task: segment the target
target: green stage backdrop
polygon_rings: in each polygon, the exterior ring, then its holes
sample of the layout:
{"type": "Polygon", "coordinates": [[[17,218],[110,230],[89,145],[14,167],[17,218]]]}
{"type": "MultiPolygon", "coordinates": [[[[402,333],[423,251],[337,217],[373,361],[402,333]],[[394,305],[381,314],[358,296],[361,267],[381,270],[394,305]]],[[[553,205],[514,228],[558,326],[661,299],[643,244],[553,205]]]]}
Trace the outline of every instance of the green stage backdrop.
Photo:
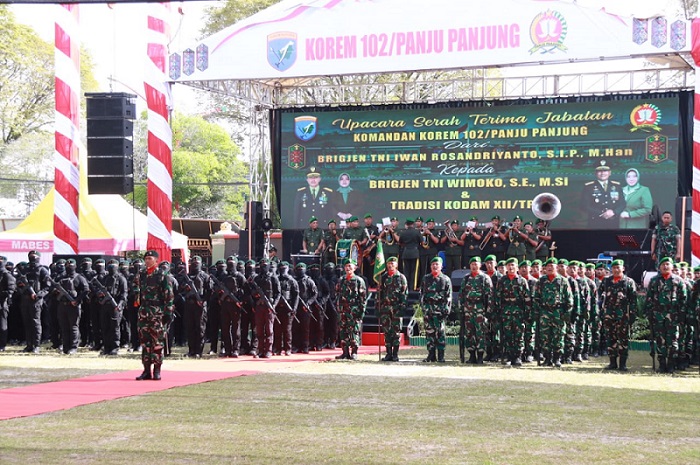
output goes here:
{"type": "Polygon", "coordinates": [[[281,207],[282,227],[287,229],[304,228],[313,213],[323,224],[332,218],[339,222],[349,213],[361,217],[369,211],[376,220],[396,215],[400,220],[417,215],[434,217],[438,223],[454,218],[464,223],[474,214],[482,222],[488,222],[496,213],[509,222],[516,214],[534,220],[531,210],[532,199],[541,192],[551,192],[561,199],[562,211],[556,221],[557,229],[584,229],[589,227],[583,208],[584,185],[595,180],[596,167],[605,164],[611,168],[610,179],[621,197],[627,169],[638,169],[640,184],[649,188],[653,201],[662,210],[674,210],[678,172],[679,97],[597,102],[449,108],[347,110],[285,113],[281,114],[281,207]],[[319,192],[315,199],[307,187],[307,175],[312,172],[320,175],[319,192]],[[348,189],[343,189],[338,182],[344,173],[349,179],[348,189]]]}

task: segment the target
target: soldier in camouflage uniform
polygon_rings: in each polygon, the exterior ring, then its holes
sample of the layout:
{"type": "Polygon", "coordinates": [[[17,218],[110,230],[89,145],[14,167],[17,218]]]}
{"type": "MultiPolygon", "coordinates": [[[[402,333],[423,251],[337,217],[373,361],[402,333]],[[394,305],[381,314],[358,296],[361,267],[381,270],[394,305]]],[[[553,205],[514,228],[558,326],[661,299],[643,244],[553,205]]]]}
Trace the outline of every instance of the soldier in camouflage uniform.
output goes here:
{"type": "Polygon", "coordinates": [[[168,272],[162,270],[157,266],[158,253],[151,250],[146,252],[144,259],[146,267],[136,278],[135,285],[138,290],[137,296],[139,309],[138,320],[138,328],[140,341],[142,348],[142,361],[144,370],[137,380],[161,380],[161,367],[163,359],[163,351],[164,339],[168,326],[172,320],[174,299],[172,287],[168,278],[168,272]],[[150,372],[153,364],[153,373],[150,372]]]}
{"type": "Polygon", "coordinates": [[[506,259],[506,275],[499,280],[494,292],[494,301],[496,306],[501,309],[503,322],[502,326],[503,332],[502,336],[503,358],[502,363],[507,366],[511,365],[518,367],[522,365],[521,355],[524,347],[523,337],[525,317],[530,312],[531,300],[530,291],[526,280],[517,273],[518,265],[518,258],[513,257],[506,259]]]}
{"type": "Polygon", "coordinates": [[[380,297],[379,316],[380,322],[385,339],[385,344],[387,353],[383,361],[399,361],[398,354],[400,343],[401,319],[401,313],[406,303],[408,292],[408,285],[406,277],[398,271],[398,257],[389,257],[386,261],[386,266],[387,270],[380,278],[378,293],[380,297]]]}
{"type": "Polygon", "coordinates": [[[680,245],[681,233],[679,228],[675,225],[671,224],[672,220],[672,214],[667,211],[662,214],[661,223],[656,228],[652,236],[651,243],[652,260],[656,262],[658,271],[660,262],[664,257],[669,257],[679,262],[681,256],[680,245]]]}
{"type": "Polygon", "coordinates": [[[483,358],[486,345],[485,339],[487,335],[488,328],[486,315],[490,314],[493,296],[493,284],[491,278],[480,270],[481,260],[477,255],[469,260],[470,273],[463,278],[459,293],[459,311],[464,329],[464,340],[459,342],[465,345],[465,349],[469,351],[470,356],[466,363],[475,364],[483,364],[483,358]]]}
{"type": "Polygon", "coordinates": [[[686,285],[686,293],[688,297],[682,316],[679,320],[679,350],[676,362],[676,368],[680,370],[688,369],[693,351],[693,344],[695,336],[694,303],[693,292],[694,283],[692,279],[692,274],[687,262],[680,262],[678,265],[680,269],[679,275],[686,285]]]}
{"type": "Polygon", "coordinates": [[[336,259],[336,248],[337,242],[340,238],[340,234],[337,228],[335,220],[330,220],[328,223],[328,228],[323,234],[324,251],[323,258],[323,264],[330,263],[335,263],[336,259]]]}
{"type": "MultiPolygon", "coordinates": [[[[487,361],[498,361],[500,348],[499,322],[501,317],[500,310],[491,304],[490,311],[486,313],[488,329],[486,340],[486,357],[487,361]]],[[[504,275],[497,270],[496,255],[487,255],[484,260],[486,271],[486,275],[490,277],[494,290],[498,282],[504,275]]]]}
{"type": "Polygon", "coordinates": [[[344,265],[345,275],[339,279],[336,289],[336,294],[338,301],[337,307],[340,315],[340,337],[342,345],[342,355],[337,356],[336,359],[348,359],[357,360],[357,355],[358,347],[360,343],[360,326],[365,313],[366,303],[366,286],[364,280],[355,274],[357,266],[356,261],[349,259],[344,259],[344,265]]]}
{"type": "Polygon", "coordinates": [[[545,356],[545,365],[561,367],[561,356],[563,348],[565,317],[571,313],[573,306],[573,296],[567,278],[557,273],[555,268],[559,261],[555,258],[550,258],[545,263],[545,275],[540,278],[536,287],[534,300],[535,316],[538,320],[540,326],[539,331],[540,345],[545,356]]]}
{"type": "Polygon", "coordinates": [[[675,276],[671,273],[673,264],[670,256],[660,259],[659,266],[659,274],[651,279],[648,287],[645,305],[645,310],[650,322],[655,340],[653,342],[659,362],[658,372],[673,372],[678,348],[678,320],[683,312],[687,297],[685,285],[679,276],[675,276]]]}
{"type": "Polygon", "coordinates": [[[324,234],[322,230],[318,228],[318,221],[316,217],[311,217],[309,221],[309,227],[304,231],[303,236],[302,248],[301,252],[307,254],[320,254],[324,247],[324,234]]]}
{"type": "Polygon", "coordinates": [[[574,351],[572,361],[583,362],[584,349],[588,347],[587,342],[590,337],[590,322],[591,308],[593,297],[590,292],[590,288],[584,276],[578,272],[580,265],[578,261],[572,260],[569,264],[567,272],[576,282],[579,292],[580,313],[575,326],[575,334],[574,351]]]}
{"type": "Polygon", "coordinates": [[[431,272],[423,277],[420,290],[420,298],[423,309],[427,343],[428,355],[424,362],[445,362],[444,355],[446,341],[445,328],[445,320],[451,311],[452,291],[450,278],[442,272],[442,260],[439,256],[431,259],[431,272]]]}
{"type": "Polygon", "coordinates": [[[624,268],[624,261],[619,259],[612,262],[612,276],[607,277],[601,282],[599,290],[602,300],[603,323],[608,336],[607,340],[609,344],[608,351],[610,363],[605,369],[627,371],[626,363],[627,361],[630,329],[637,312],[637,291],[635,282],[623,274],[624,268]],[[619,367],[616,359],[619,355],[619,367]]]}
{"type": "MultiPolygon", "coordinates": [[[[534,361],[535,353],[536,322],[534,316],[533,304],[529,306],[524,322],[524,352],[522,361],[528,363],[534,361]]],[[[530,274],[531,268],[531,263],[528,259],[519,264],[519,273],[528,283],[531,299],[534,299],[534,295],[537,282],[537,279],[530,274]]],[[[540,357],[538,353],[536,357],[540,357]]]]}
{"type": "Polygon", "coordinates": [[[570,313],[563,315],[565,323],[564,363],[570,364],[573,363],[573,357],[576,341],[576,331],[577,325],[581,312],[581,294],[575,277],[571,276],[568,271],[569,265],[569,261],[565,259],[559,259],[558,272],[567,279],[573,296],[573,306],[570,313]]]}

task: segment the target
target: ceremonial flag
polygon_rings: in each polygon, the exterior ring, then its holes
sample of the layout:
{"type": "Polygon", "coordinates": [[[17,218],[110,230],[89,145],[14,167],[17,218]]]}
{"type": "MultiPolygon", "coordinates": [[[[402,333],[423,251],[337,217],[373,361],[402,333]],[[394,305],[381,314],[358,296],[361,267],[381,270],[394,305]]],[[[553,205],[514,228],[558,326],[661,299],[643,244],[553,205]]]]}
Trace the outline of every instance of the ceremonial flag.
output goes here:
{"type": "Polygon", "coordinates": [[[373,275],[374,280],[378,285],[380,282],[380,278],[382,273],[384,273],[386,269],[386,265],[383,250],[382,241],[378,241],[377,244],[373,275]]]}

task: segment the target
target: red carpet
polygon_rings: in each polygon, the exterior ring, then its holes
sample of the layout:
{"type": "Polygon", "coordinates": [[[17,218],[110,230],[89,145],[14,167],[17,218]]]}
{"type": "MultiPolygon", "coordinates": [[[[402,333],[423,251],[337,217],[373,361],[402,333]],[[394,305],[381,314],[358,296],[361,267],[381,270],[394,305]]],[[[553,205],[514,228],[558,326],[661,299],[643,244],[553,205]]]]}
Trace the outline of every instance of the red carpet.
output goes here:
{"type": "Polygon", "coordinates": [[[258,371],[205,372],[177,371],[164,371],[162,381],[134,381],[142,370],[134,370],[104,374],[61,381],[0,390],[0,420],[29,416],[76,407],[82,405],[169,389],[194,384],[259,373],[258,371]]]}
{"type": "MultiPolygon", "coordinates": [[[[67,409],[83,405],[153,392],[189,385],[260,373],[288,363],[329,361],[342,352],[337,349],[332,351],[314,352],[307,354],[294,354],[290,356],[277,356],[267,359],[256,359],[246,356],[235,359],[200,360],[194,363],[213,368],[231,369],[228,371],[191,371],[169,370],[166,363],[162,381],[134,381],[142,370],[116,372],[56,382],[37,384],[18,388],[0,389],[0,420],[30,416],[67,409]],[[260,367],[260,370],[246,369],[252,367],[260,367]]],[[[359,354],[377,353],[377,346],[360,346],[359,354]]]]}

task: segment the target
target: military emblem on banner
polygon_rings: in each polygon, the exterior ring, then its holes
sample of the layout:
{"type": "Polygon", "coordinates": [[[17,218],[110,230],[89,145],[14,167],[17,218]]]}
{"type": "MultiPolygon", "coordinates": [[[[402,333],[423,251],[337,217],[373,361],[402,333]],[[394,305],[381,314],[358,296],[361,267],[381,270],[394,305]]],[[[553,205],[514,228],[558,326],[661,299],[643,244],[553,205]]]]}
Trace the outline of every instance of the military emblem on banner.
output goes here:
{"type": "Polygon", "coordinates": [[[290,32],[277,32],[267,36],[267,56],[268,62],[271,66],[280,71],[285,71],[295,64],[297,56],[297,34],[290,32]]]}
{"type": "Polygon", "coordinates": [[[568,32],[568,26],[566,20],[559,12],[548,10],[537,15],[533,20],[530,27],[530,37],[534,46],[529,50],[530,54],[537,52],[541,54],[554,53],[558,50],[564,52],[569,49],[563,44],[568,32]]]}
{"type": "Polygon", "coordinates": [[[316,135],[317,129],[317,118],[313,116],[302,116],[294,118],[294,132],[297,138],[303,141],[307,141],[312,139],[316,135]]]}
{"type": "Polygon", "coordinates": [[[668,141],[667,137],[661,134],[655,134],[646,138],[646,160],[655,163],[659,163],[668,159],[668,141]]]}
{"type": "Polygon", "coordinates": [[[288,166],[293,169],[301,169],[305,167],[306,163],[306,150],[304,146],[297,144],[288,147],[288,166]]]}
{"type": "Polygon", "coordinates": [[[630,115],[630,121],[633,127],[631,128],[630,132],[634,132],[640,130],[647,132],[654,131],[661,131],[659,124],[661,120],[662,114],[661,110],[654,104],[645,103],[637,106],[633,109],[630,115]]]}

